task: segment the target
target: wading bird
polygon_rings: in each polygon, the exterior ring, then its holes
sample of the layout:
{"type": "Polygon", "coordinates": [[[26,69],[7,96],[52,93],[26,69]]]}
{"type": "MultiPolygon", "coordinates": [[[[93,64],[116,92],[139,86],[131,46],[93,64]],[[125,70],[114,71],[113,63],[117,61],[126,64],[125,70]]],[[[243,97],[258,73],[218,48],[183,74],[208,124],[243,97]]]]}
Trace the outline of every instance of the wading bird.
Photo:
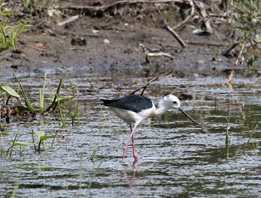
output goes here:
{"type": "Polygon", "coordinates": [[[138,95],[133,94],[117,99],[108,100],[102,99],[101,100],[105,106],[107,106],[120,118],[127,123],[130,127],[131,132],[127,142],[123,148],[123,159],[125,158],[128,146],[131,140],[132,142],[132,147],[133,151],[134,163],[138,162],[138,156],[137,152],[135,148],[134,137],[135,131],[138,125],[144,120],[154,117],[158,117],[164,113],[168,110],[173,108],[178,110],[184,114],[189,119],[196,124],[199,124],[195,121],[181,109],[180,104],[180,100],[176,96],[172,95],[167,95],[160,99],[157,105],[154,104],[152,100],[146,97],[138,95]]]}

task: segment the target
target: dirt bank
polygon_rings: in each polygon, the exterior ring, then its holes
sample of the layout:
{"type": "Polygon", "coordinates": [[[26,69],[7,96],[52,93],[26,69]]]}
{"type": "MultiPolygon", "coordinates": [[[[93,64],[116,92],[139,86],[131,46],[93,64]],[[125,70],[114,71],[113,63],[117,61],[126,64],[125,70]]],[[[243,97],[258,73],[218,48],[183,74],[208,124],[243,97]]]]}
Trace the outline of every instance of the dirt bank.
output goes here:
{"type": "MultiPolygon", "coordinates": [[[[187,45],[184,49],[177,41],[162,25],[162,19],[167,20],[170,26],[174,26],[183,20],[180,14],[180,7],[173,4],[136,4],[132,6],[128,5],[115,8],[99,15],[89,14],[80,9],[67,9],[61,10],[55,9],[43,16],[39,15],[30,19],[32,26],[31,31],[22,34],[18,45],[17,50],[8,50],[1,54],[1,58],[0,77],[9,76],[13,73],[24,75],[36,75],[48,72],[49,73],[92,72],[99,74],[121,73],[136,75],[151,76],[163,71],[173,71],[174,75],[180,76],[201,75],[224,75],[230,70],[236,57],[226,57],[221,54],[233,43],[231,35],[232,30],[223,23],[215,22],[211,23],[214,32],[210,34],[195,34],[192,32],[199,28],[198,23],[196,18],[176,31],[187,45]],[[150,52],[167,53],[173,57],[160,56],[145,58],[144,48],[150,52]],[[78,18],[69,23],[65,21],[73,16],[78,16],[78,18]]],[[[249,70],[245,65],[241,65],[237,74],[250,74],[249,70]]]]}

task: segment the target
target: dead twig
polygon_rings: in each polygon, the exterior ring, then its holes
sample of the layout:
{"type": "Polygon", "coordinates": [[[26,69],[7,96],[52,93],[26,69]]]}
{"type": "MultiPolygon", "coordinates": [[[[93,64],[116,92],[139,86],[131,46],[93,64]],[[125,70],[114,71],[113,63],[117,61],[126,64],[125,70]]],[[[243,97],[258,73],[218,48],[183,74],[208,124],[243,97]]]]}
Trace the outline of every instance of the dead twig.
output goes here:
{"type": "Polygon", "coordinates": [[[231,56],[230,53],[235,47],[238,47],[236,46],[240,43],[236,42],[232,44],[227,50],[222,53],[223,56],[227,57],[231,56]]]}
{"type": "Polygon", "coordinates": [[[150,52],[146,53],[147,58],[148,57],[152,57],[163,56],[173,59],[174,59],[174,57],[168,53],[162,52],[150,52]]]}
{"type": "Polygon", "coordinates": [[[78,19],[79,17],[79,15],[74,15],[76,16],[73,16],[69,18],[62,22],[60,22],[59,21],[58,26],[62,26],[72,22],[78,19]]]}
{"type": "Polygon", "coordinates": [[[141,93],[140,95],[142,96],[147,87],[153,82],[160,79],[161,76],[164,75],[164,77],[166,77],[171,74],[173,73],[171,72],[167,72],[169,73],[161,74],[160,74],[157,76],[148,81],[146,84],[138,88],[129,94],[131,95],[135,94],[137,92],[142,89],[141,93]]]}
{"type": "Polygon", "coordinates": [[[157,76],[147,82],[146,84],[141,87],[138,88],[129,94],[131,95],[135,94],[137,92],[142,89],[142,91],[140,95],[142,96],[146,88],[153,82],[159,79],[159,76],[157,76]]]}

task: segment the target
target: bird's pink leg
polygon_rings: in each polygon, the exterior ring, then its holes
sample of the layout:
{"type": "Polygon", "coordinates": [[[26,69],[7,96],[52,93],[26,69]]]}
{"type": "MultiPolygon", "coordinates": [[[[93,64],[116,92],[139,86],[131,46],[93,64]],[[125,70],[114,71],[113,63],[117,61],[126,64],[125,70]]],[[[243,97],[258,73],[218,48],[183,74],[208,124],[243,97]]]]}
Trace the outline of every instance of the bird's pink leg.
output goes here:
{"type": "Polygon", "coordinates": [[[138,160],[138,154],[135,148],[134,137],[134,133],[132,136],[132,145],[133,151],[134,163],[133,161],[134,165],[138,160]]]}
{"type": "MultiPolygon", "coordinates": [[[[126,159],[125,158],[128,147],[129,141],[123,146],[123,153],[122,160],[126,159]]],[[[133,128],[131,124],[130,126],[130,131],[132,135],[133,128]]],[[[130,136],[131,136],[131,135],[130,134],[130,136]]]]}
{"type": "MultiPolygon", "coordinates": [[[[134,145],[134,149],[133,152],[135,150],[134,140],[133,137],[135,132],[136,126],[136,124],[133,128],[131,124],[130,126],[131,134],[130,135],[126,144],[124,145],[123,150],[123,159],[122,157],[123,161],[125,158],[129,143],[130,143],[130,142],[132,138],[132,142],[133,144],[132,146],[134,145]]],[[[133,156],[136,156],[136,157],[133,158],[137,160],[137,156],[137,152],[136,151],[134,152],[133,153],[133,156]]]]}

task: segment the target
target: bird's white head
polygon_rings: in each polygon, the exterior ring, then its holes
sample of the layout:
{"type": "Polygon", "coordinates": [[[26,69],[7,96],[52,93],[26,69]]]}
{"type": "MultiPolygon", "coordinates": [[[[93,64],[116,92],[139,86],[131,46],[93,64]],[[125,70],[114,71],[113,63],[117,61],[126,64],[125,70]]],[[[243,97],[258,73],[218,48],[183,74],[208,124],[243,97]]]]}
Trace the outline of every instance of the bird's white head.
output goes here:
{"type": "Polygon", "coordinates": [[[196,124],[198,124],[197,122],[193,120],[190,116],[183,111],[180,106],[181,106],[181,103],[179,99],[175,96],[170,94],[171,95],[167,95],[162,98],[159,102],[158,107],[155,114],[158,115],[160,115],[164,113],[169,109],[174,108],[178,110],[182,113],[189,119],[196,124]]]}
{"type": "Polygon", "coordinates": [[[159,115],[163,114],[164,113],[168,110],[174,108],[175,108],[179,109],[181,104],[180,105],[180,101],[176,96],[172,95],[167,95],[160,99],[160,100],[158,104],[156,114],[159,115]]]}
{"type": "Polygon", "coordinates": [[[178,97],[175,96],[170,94],[171,95],[168,95],[164,96],[162,100],[163,104],[166,108],[180,108],[181,102],[180,104],[180,99],[179,101],[178,97]]]}

